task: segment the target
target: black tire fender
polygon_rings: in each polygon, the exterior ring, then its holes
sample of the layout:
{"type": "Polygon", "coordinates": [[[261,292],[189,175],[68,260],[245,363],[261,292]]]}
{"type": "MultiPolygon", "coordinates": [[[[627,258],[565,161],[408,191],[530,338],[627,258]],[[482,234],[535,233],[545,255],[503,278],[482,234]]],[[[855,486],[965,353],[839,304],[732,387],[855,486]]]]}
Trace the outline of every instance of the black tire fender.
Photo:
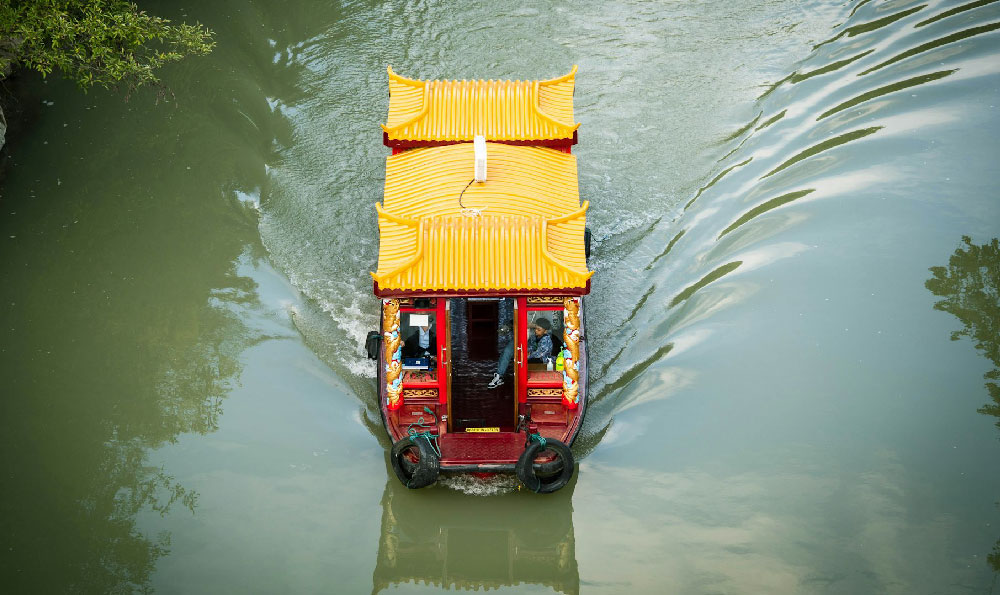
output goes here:
{"type": "Polygon", "coordinates": [[[393,444],[390,455],[392,467],[399,480],[408,488],[415,489],[426,487],[436,482],[440,469],[439,457],[432,447],[427,438],[407,436],[393,444]],[[415,464],[410,461],[406,460],[407,453],[415,449],[417,453],[417,460],[415,464]]]}
{"type": "Polygon", "coordinates": [[[571,480],[574,470],[575,462],[570,448],[560,441],[553,439],[546,439],[544,447],[540,442],[532,441],[519,458],[515,468],[516,475],[524,487],[536,493],[552,493],[565,486],[571,480]],[[556,456],[557,460],[547,464],[536,465],[534,461],[543,451],[552,451],[556,456]]]}
{"type": "Polygon", "coordinates": [[[379,348],[381,340],[381,334],[377,331],[370,331],[366,337],[365,346],[367,357],[373,360],[377,360],[379,356],[379,348]]]}

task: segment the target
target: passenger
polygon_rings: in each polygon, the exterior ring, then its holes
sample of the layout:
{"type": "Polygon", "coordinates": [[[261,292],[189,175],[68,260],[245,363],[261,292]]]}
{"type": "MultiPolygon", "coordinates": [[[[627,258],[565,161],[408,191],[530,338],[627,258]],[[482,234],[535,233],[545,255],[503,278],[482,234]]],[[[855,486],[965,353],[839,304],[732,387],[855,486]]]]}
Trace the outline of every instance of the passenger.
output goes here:
{"type": "Polygon", "coordinates": [[[504,383],[503,378],[512,359],[516,341],[512,331],[513,321],[513,300],[507,299],[501,299],[499,302],[499,312],[498,345],[503,344],[500,356],[498,360],[498,366],[497,371],[488,385],[490,389],[498,387],[504,383]]]}
{"type": "MultiPolygon", "coordinates": [[[[528,325],[532,331],[528,337],[528,363],[543,363],[552,358],[552,338],[550,334],[551,324],[546,318],[540,318],[534,323],[528,325]]],[[[498,362],[498,369],[488,386],[491,390],[504,384],[504,376],[513,357],[514,345],[515,341],[511,340],[502,353],[498,362]]]]}
{"type": "Polygon", "coordinates": [[[533,333],[529,333],[528,342],[529,353],[528,356],[528,363],[544,363],[552,357],[552,338],[550,334],[551,328],[551,324],[549,320],[544,318],[539,318],[535,324],[529,324],[529,329],[533,330],[533,333]]]}

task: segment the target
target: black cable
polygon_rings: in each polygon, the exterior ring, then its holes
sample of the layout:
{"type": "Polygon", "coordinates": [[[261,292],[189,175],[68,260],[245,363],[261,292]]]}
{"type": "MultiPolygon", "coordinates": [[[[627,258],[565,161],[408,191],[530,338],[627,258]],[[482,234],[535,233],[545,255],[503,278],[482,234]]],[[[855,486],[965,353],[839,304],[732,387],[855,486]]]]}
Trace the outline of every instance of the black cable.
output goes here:
{"type": "Polygon", "coordinates": [[[466,186],[462,191],[459,196],[459,202],[461,209],[465,209],[464,205],[462,203],[462,195],[463,197],[465,191],[469,188],[474,181],[475,183],[475,178],[473,178],[466,186]]]}

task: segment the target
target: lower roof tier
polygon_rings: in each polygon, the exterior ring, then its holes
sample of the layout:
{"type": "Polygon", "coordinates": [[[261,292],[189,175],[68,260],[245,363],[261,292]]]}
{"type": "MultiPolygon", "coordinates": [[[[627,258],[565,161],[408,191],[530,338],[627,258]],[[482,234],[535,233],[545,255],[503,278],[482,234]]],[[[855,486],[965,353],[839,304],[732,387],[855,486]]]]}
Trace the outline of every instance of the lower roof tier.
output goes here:
{"type": "Polygon", "coordinates": [[[587,270],[584,242],[587,203],[580,204],[575,156],[551,149],[488,143],[487,179],[484,183],[470,182],[473,172],[473,146],[469,144],[417,149],[388,157],[384,206],[378,205],[380,240],[378,269],[372,275],[380,294],[457,292],[534,292],[544,290],[562,290],[571,294],[585,293],[592,273],[587,270]]]}

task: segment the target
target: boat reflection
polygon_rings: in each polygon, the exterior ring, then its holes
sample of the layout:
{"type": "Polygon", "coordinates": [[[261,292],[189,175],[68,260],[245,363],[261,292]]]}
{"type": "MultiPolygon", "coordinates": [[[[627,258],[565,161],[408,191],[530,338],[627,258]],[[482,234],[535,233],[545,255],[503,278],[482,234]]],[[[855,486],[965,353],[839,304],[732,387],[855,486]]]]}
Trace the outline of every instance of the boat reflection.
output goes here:
{"type": "Polygon", "coordinates": [[[394,586],[408,583],[462,590],[485,590],[518,585],[542,585],[558,593],[575,594],[580,591],[572,513],[572,496],[576,483],[575,478],[560,491],[540,497],[533,494],[515,492],[489,497],[471,496],[453,489],[441,487],[418,491],[409,490],[394,479],[391,470],[387,470],[388,478],[382,499],[382,517],[378,556],[373,576],[373,594],[394,586]]]}
{"type": "MultiPolygon", "coordinates": [[[[996,425],[1000,430],[1000,240],[994,238],[989,242],[979,245],[973,243],[970,237],[963,236],[961,245],[949,259],[948,265],[931,267],[932,276],[924,285],[934,294],[942,298],[934,304],[934,308],[952,314],[963,323],[964,329],[952,333],[951,340],[957,340],[963,336],[971,339],[978,350],[993,363],[994,368],[984,375],[987,381],[985,385],[991,401],[978,409],[980,413],[998,418],[996,425]]],[[[987,562],[995,572],[1000,572],[1000,539],[987,557],[987,562]]]]}

